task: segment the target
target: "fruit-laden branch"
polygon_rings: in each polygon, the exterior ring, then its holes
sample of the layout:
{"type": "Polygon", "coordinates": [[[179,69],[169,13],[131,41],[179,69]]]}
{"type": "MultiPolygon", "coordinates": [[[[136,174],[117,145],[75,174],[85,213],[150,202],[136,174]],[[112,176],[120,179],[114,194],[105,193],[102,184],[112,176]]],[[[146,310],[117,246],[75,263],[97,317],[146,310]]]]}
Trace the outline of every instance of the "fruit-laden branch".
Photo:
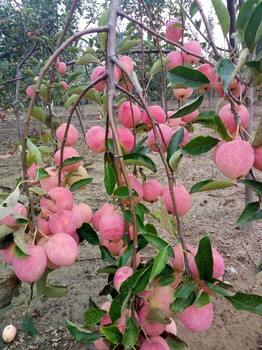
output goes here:
{"type": "Polygon", "coordinates": [[[64,133],[64,135],[60,150],[60,162],[58,176],[58,186],[60,186],[62,180],[61,177],[62,173],[63,157],[64,149],[67,138],[68,133],[73,115],[79,104],[84,96],[94,85],[107,78],[107,72],[104,72],[103,74],[94,80],[84,89],[83,90],[75,102],[73,106],[70,111],[69,115],[67,119],[67,124],[64,133]]]}
{"type": "Polygon", "coordinates": [[[108,32],[107,41],[107,56],[106,54],[107,59],[106,66],[108,74],[107,84],[108,100],[108,117],[111,128],[114,141],[114,154],[116,165],[115,167],[119,185],[122,181],[122,176],[119,170],[122,172],[128,191],[130,210],[132,214],[133,226],[134,232],[133,230],[134,237],[133,239],[134,243],[132,257],[132,261],[133,271],[137,270],[136,269],[136,255],[138,247],[137,234],[138,236],[137,228],[134,198],[132,192],[132,188],[123,159],[122,151],[120,146],[114,114],[114,103],[116,88],[116,84],[114,75],[115,63],[113,58],[116,57],[116,31],[117,15],[117,11],[120,7],[120,0],[112,0],[110,7],[110,12],[108,24],[110,28],[108,32]]]}
{"type": "MultiPolygon", "coordinates": [[[[21,157],[23,177],[26,179],[27,178],[26,155],[29,126],[32,114],[33,109],[36,101],[37,96],[40,91],[40,87],[44,77],[48,70],[55,61],[59,55],[65,48],[71,44],[78,38],[83,36],[83,35],[100,32],[107,32],[109,28],[108,26],[100,26],[102,27],[97,27],[84,30],[76,33],[66,40],[53,54],[48,60],[42,70],[37,81],[36,88],[31,98],[29,106],[24,123],[23,131],[22,136],[22,148],[21,157]]],[[[36,227],[36,222],[34,218],[34,208],[32,199],[29,190],[27,182],[24,182],[24,188],[25,192],[30,204],[30,210],[33,222],[33,226],[36,227]]]]}
{"type": "Polygon", "coordinates": [[[176,200],[174,195],[173,186],[175,181],[173,175],[173,173],[168,164],[160,145],[160,141],[159,134],[157,128],[158,124],[153,117],[148,107],[148,105],[138,87],[135,81],[132,76],[119,61],[116,56],[111,58],[116,65],[127,75],[135,90],[138,96],[142,103],[143,107],[147,113],[151,122],[156,142],[155,143],[159,153],[167,175],[168,181],[169,189],[174,210],[177,224],[177,229],[179,241],[180,241],[183,249],[183,253],[185,261],[185,269],[187,274],[189,274],[188,262],[186,253],[188,250],[185,241],[178,212],[176,200]]]}
{"type": "Polygon", "coordinates": [[[211,65],[211,66],[215,66],[214,64],[205,58],[200,55],[198,55],[191,51],[184,48],[184,47],[177,43],[173,41],[168,39],[164,36],[153,30],[145,25],[141,22],[128,15],[124,12],[122,11],[118,11],[118,15],[127,19],[137,24],[144,29],[162,40],[178,48],[186,53],[194,56],[195,57],[199,58],[201,62],[207,63],[211,65]]]}

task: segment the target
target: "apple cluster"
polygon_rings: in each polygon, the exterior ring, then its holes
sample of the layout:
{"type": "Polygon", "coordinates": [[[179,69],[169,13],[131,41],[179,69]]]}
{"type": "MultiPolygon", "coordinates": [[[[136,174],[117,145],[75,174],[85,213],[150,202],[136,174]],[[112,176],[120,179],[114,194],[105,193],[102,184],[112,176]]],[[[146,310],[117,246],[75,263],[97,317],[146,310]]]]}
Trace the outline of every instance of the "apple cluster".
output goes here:
{"type": "MultiPolygon", "coordinates": [[[[61,160],[61,150],[57,150],[54,156],[54,160],[55,165],[42,168],[33,162],[27,170],[27,180],[30,187],[35,186],[39,187],[40,198],[35,204],[36,208],[35,227],[29,220],[29,215],[27,209],[24,204],[18,202],[10,214],[3,218],[0,223],[13,230],[12,234],[17,238],[5,249],[0,250],[1,257],[4,262],[12,266],[15,273],[20,280],[24,282],[35,282],[43,275],[46,269],[56,269],[62,266],[71,266],[76,260],[79,254],[79,237],[77,230],[85,223],[91,223],[93,213],[90,207],[85,203],[75,203],[73,194],[68,187],[80,181],[89,177],[86,170],[81,162],[76,161],[63,166],[64,160],[74,157],[79,157],[78,153],[73,147],[78,140],[78,130],[71,124],[68,131],[63,152],[63,163],[61,160]],[[39,170],[45,170],[45,176],[38,178],[39,170]],[[20,219],[27,219],[26,224],[20,219]],[[23,254],[19,252],[18,248],[22,249],[23,254]],[[59,170],[61,183],[59,183],[59,170]],[[17,247],[17,242],[20,242],[17,247]]],[[[65,137],[66,124],[61,124],[56,130],[56,139],[61,144],[65,137]]],[[[78,186],[79,189],[85,186],[78,186]]]]}

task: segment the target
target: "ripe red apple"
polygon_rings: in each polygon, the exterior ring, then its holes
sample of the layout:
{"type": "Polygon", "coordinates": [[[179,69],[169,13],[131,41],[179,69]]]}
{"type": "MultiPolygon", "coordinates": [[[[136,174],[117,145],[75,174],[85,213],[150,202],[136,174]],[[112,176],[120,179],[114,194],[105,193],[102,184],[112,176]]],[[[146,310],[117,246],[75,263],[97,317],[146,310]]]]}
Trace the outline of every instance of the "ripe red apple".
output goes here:
{"type": "Polygon", "coordinates": [[[125,231],[125,223],[124,218],[117,212],[115,211],[111,214],[104,214],[101,218],[99,222],[99,230],[101,237],[102,238],[111,241],[116,242],[122,239],[125,231]]]}
{"type": "Polygon", "coordinates": [[[202,332],[208,330],[211,326],[213,322],[213,316],[214,318],[213,309],[213,305],[214,304],[210,303],[202,307],[197,307],[194,305],[192,305],[187,308],[182,312],[178,314],[178,317],[182,324],[187,328],[193,332],[202,332]]]}
{"type": "Polygon", "coordinates": [[[71,266],[76,260],[79,254],[79,250],[76,242],[73,237],[65,233],[59,233],[52,236],[46,244],[45,248],[48,259],[54,264],[60,266],[71,266]]]}
{"type": "Polygon", "coordinates": [[[114,280],[113,281],[115,289],[119,292],[120,291],[120,287],[123,282],[133,274],[133,270],[131,267],[127,266],[121,266],[116,272],[114,276],[114,280]]]}
{"type": "MultiPolygon", "coordinates": [[[[105,73],[106,67],[104,66],[97,66],[92,72],[90,77],[90,81],[92,82],[99,77],[105,73]]],[[[93,88],[98,91],[100,92],[104,90],[106,86],[106,82],[107,81],[103,80],[96,84],[95,84],[93,88]]]]}
{"type": "Polygon", "coordinates": [[[200,59],[193,54],[195,54],[199,56],[202,56],[202,49],[200,44],[196,41],[189,41],[182,47],[185,49],[191,52],[188,54],[184,51],[182,51],[182,54],[184,61],[190,64],[196,64],[198,63],[200,59]]]}
{"type": "Polygon", "coordinates": [[[100,244],[101,246],[105,246],[109,251],[112,256],[117,256],[119,253],[124,244],[123,240],[122,239],[117,242],[113,242],[100,238],[100,244]]]}
{"type": "Polygon", "coordinates": [[[71,211],[67,210],[60,210],[50,217],[49,222],[49,227],[50,229],[52,234],[65,233],[72,235],[74,234],[77,228],[77,223],[76,219],[74,215],[71,211]]]}
{"type": "Polygon", "coordinates": [[[258,170],[262,171],[262,146],[257,146],[259,147],[253,147],[255,160],[254,161],[254,165],[253,163],[254,168],[258,169],[258,170]]]}
{"type": "Polygon", "coordinates": [[[6,264],[13,265],[13,261],[16,255],[15,250],[15,246],[16,246],[14,242],[12,242],[8,248],[0,250],[0,254],[2,259],[6,264]]]}
{"type": "Polygon", "coordinates": [[[193,94],[193,89],[192,89],[188,87],[189,88],[177,88],[173,89],[174,96],[179,100],[182,101],[188,99],[190,96],[191,98],[192,92],[193,94]]]}
{"type": "Polygon", "coordinates": [[[101,208],[94,212],[93,216],[92,217],[92,224],[95,230],[99,231],[99,224],[101,217],[105,214],[112,214],[114,211],[114,206],[112,204],[106,203],[101,207],[101,208]]]}
{"type": "Polygon", "coordinates": [[[13,268],[14,272],[19,279],[23,282],[36,282],[44,273],[47,266],[47,256],[45,250],[40,246],[28,244],[27,249],[30,255],[24,258],[20,258],[15,255],[13,262],[13,268]]]}
{"type": "MultiPolygon", "coordinates": [[[[219,116],[225,125],[227,129],[230,134],[234,134],[237,130],[237,124],[236,124],[233,112],[231,108],[231,104],[227,104],[221,108],[218,113],[219,116]]],[[[240,121],[243,128],[246,128],[249,122],[250,117],[248,109],[243,105],[235,105],[236,112],[238,113],[240,117],[240,121]]]]}
{"type": "Polygon", "coordinates": [[[176,126],[177,126],[181,125],[182,119],[183,118],[169,118],[176,113],[174,112],[176,111],[169,111],[167,112],[168,120],[168,126],[170,126],[172,128],[176,126]]]}
{"type": "MultiPolygon", "coordinates": [[[[63,154],[63,162],[68,159],[75,157],[79,157],[79,153],[72,147],[64,147],[63,154]]],[[[64,166],[62,166],[62,170],[65,172],[76,172],[80,165],[80,161],[75,163],[74,163],[64,166]]],[[[54,154],[55,162],[56,166],[60,166],[61,158],[61,150],[57,150],[59,151],[56,151],[55,156],[54,154]]]]}
{"type": "Polygon", "coordinates": [[[181,39],[183,34],[182,25],[181,21],[175,19],[168,22],[166,26],[166,30],[165,34],[167,39],[174,41],[172,42],[177,42],[181,39]]]}
{"type": "Polygon", "coordinates": [[[31,98],[35,90],[32,86],[28,86],[25,92],[27,93],[25,94],[31,98]]]}
{"type": "Polygon", "coordinates": [[[105,143],[105,129],[100,126],[93,126],[87,131],[85,137],[85,141],[87,145],[93,152],[100,153],[104,152],[106,150],[105,143]]]}
{"type": "Polygon", "coordinates": [[[188,130],[182,126],[180,125],[181,126],[176,126],[172,128],[174,133],[174,134],[179,130],[180,130],[182,127],[184,131],[184,135],[183,140],[179,145],[181,147],[185,146],[189,141],[190,140],[190,136],[188,130]]]}
{"type": "MultiPolygon", "coordinates": [[[[157,129],[157,133],[159,138],[159,146],[163,152],[166,152],[169,145],[171,139],[174,133],[173,129],[172,129],[168,126],[164,124],[160,124],[159,127],[159,129],[157,129]]],[[[149,132],[148,136],[148,140],[147,141],[148,145],[153,152],[157,152],[159,151],[157,147],[156,140],[153,129],[149,132]]]]}
{"type": "Polygon", "coordinates": [[[158,199],[162,194],[162,186],[158,180],[153,179],[145,182],[144,181],[143,188],[143,198],[145,201],[152,202],[156,202],[158,199]]]}
{"type": "MultiPolygon", "coordinates": [[[[192,203],[191,195],[189,193],[186,189],[183,184],[178,184],[175,186],[173,186],[173,189],[177,207],[179,217],[184,215],[190,210],[192,203]]],[[[172,202],[171,195],[169,191],[169,189],[164,189],[164,191],[162,195],[164,203],[167,209],[167,210],[173,214],[175,214],[174,208],[172,202]]]]}
{"type": "MultiPolygon", "coordinates": [[[[154,120],[160,124],[162,124],[166,122],[166,116],[165,112],[162,107],[161,107],[157,105],[153,105],[153,106],[148,107],[149,111],[154,119],[154,120]]],[[[144,110],[141,115],[141,116],[143,123],[148,124],[146,125],[151,125],[151,122],[148,115],[146,111],[144,110]]]]}
{"type": "MultiPolygon", "coordinates": [[[[123,56],[119,58],[119,62],[122,64],[129,74],[133,74],[132,73],[134,70],[134,66],[133,62],[129,56],[123,56]]],[[[117,68],[117,69],[119,73],[119,81],[123,76],[123,74],[120,68],[117,68]]]]}
{"type": "Polygon", "coordinates": [[[246,141],[238,140],[227,142],[219,147],[216,153],[216,164],[220,171],[227,177],[232,179],[236,179],[240,177],[246,176],[252,167],[255,159],[254,152],[252,146],[246,141]]]}
{"type": "Polygon", "coordinates": [[[167,58],[171,61],[166,65],[167,70],[170,70],[175,67],[181,65],[183,65],[183,57],[181,53],[177,51],[172,51],[167,54],[167,58]]]}
{"type": "MultiPolygon", "coordinates": [[[[40,181],[40,185],[43,190],[47,192],[53,188],[58,187],[58,172],[56,167],[48,167],[44,169],[50,176],[51,177],[41,179],[40,181]]],[[[64,178],[65,176],[64,172],[62,170],[61,172],[61,180],[60,187],[64,187],[66,186],[66,182],[64,178]]]]}
{"type": "Polygon", "coordinates": [[[141,119],[141,112],[139,108],[134,104],[129,101],[125,101],[127,102],[122,103],[119,108],[118,111],[118,118],[121,124],[127,128],[133,128],[138,124],[140,123],[141,119]]]}
{"type": "MultiPolygon", "coordinates": [[[[68,146],[72,146],[76,144],[78,140],[78,131],[75,127],[74,125],[70,124],[68,131],[66,140],[65,145],[68,146]]],[[[65,132],[67,125],[66,123],[62,123],[56,130],[56,136],[59,142],[62,143],[64,138],[65,132]]]]}
{"type": "Polygon", "coordinates": [[[67,69],[66,63],[64,62],[59,61],[61,60],[57,60],[56,65],[56,69],[58,73],[58,74],[63,75],[66,73],[67,69]]]}
{"type": "Polygon", "coordinates": [[[193,121],[195,119],[196,119],[199,113],[199,111],[197,108],[196,110],[183,116],[182,119],[185,123],[189,123],[193,121]]]}
{"type": "Polygon", "coordinates": [[[45,210],[49,211],[49,214],[48,212],[49,215],[50,211],[54,213],[60,210],[68,210],[70,211],[72,209],[74,200],[72,192],[68,189],[63,187],[56,187],[52,189],[46,194],[48,195],[41,198],[40,203],[41,210],[44,214],[45,210]]]}
{"type": "Polygon", "coordinates": [[[219,80],[219,76],[216,74],[214,74],[215,67],[210,65],[211,64],[202,64],[196,68],[197,70],[206,75],[210,82],[210,84],[206,84],[201,86],[199,89],[200,90],[208,90],[210,89],[214,86],[216,86],[216,84],[219,80]]]}
{"type": "MultiPolygon", "coordinates": [[[[117,128],[117,132],[120,144],[123,146],[124,150],[126,153],[130,153],[133,149],[135,145],[135,141],[133,133],[128,129],[127,128],[123,128],[119,127],[121,128],[117,128]]],[[[108,136],[110,138],[112,138],[112,131],[109,131],[108,136]]]]}

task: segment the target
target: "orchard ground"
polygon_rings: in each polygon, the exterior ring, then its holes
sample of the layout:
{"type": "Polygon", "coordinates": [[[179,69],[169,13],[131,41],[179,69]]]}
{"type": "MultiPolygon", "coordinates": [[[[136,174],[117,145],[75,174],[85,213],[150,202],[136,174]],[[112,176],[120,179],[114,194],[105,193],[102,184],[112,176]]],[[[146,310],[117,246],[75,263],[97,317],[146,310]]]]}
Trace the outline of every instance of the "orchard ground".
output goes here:
{"type": "MultiPolygon", "coordinates": [[[[106,264],[101,260],[99,249],[85,242],[80,245],[80,255],[77,261],[72,267],[59,269],[50,274],[49,281],[58,285],[68,285],[68,296],[61,299],[48,299],[42,298],[35,302],[28,310],[29,284],[24,284],[20,291],[20,295],[14,298],[13,302],[16,306],[2,314],[0,318],[0,331],[8,324],[12,323],[17,326],[18,332],[14,342],[6,344],[0,339],[0,350],[27,350],[31,349],[46,350],[56,349],[63,350],[75,350],[94,349],[93,345],[80,344],[73,340],[64,327],[65,318],[77,323],[82,323],[84,319],[83,314],[88,305],[90,296],[99,306],[107,299],[97,296],[106,283],[106,276],[102,274],[97,274],[97,270],[106,264]],[[35,340],[24,333],[21,329],[22,317],[28,311],[40,335],[40,339],[35,340]]],[[[211,240],[212,246],[216,247],[225,259],[226,269],[224,279],[232,283],[236,290],[248,293],[262,294],[261,273],[255,276],[253,272],[261,257],[262,245],[261,235],[262,221],[256,221],[244,231],[234,225],[244,206],[244,189],[242,184],[236,186],[228,189],[197,193],[192,195],[193,205],[189,213],[182,218],[183,229],[188,244],[196,245],[202,237],[208,235],[211,240]]],[[[199,350],[257,350],[262,348],[262,329],[261,318],[257,315],[242,311],[236,311],[223,297],[215,297],[214,303],[215,315],[213,327],[205,333],[192,333],[184,328],[175,316],[178,329],[178,336],[188,343],[190,349],[199,350]]],[[[76,148],[85,159],[85,163],[91,163],[87,171],[94,181],[85,189],[74,194],[79,201],[85,201],[94,210],[101,207],[103,203],[109,199],[103,187],[103,156],[91,153],[85,145],[77,117],[75,116],[72,123],[79,128],[80,138],[76,148]]],[[[212,178],[222,178],[213,161],[210,153],[181,161],[178,174],[178,183],[180,179],[188,190],[197,182],[212,178]]],[[[20,173],[20,161],[18,153],[10,157],[0,159],[0,186],[14,187],[16,179],[20,173]]],[[[16,127],[14,115],[9,115],[6,123],[0,119],[0,154],[5,155],[10,149],[15,140],[16,127]]],[[[95,106],[87,104],[84,108],[84,120],[85,130],[94,125],[103,125],[104,121],[97,118],[98,112],[95,106]]],[[[0,262],[0,300],[4,293],[5,279],[9,276],[11,269],[4,270],[4,264],[0,262]]],[[[158,155],[153,157],[158,165],[157,179],[164,185],[166,184],[163,166],[158,155]]],[[[261,110],[261,102],[254,105],[254,126],[257,125],[261,110]]],[[[37,122],[32,122],[31,136],[36,136],[41,129],[37,122]]],[[[172,238],[167,236],[162,228],[164,238],[174,245],[172,238]]],[[[201,127],[198,125],[192,137],[197,135],[201,127]]],[[[262,174],[256,173],[258,181],[262,181],[262,174]]],[[[145,171],[149,179],[153,178],[153,174],[145,171]]],[[[173,102],[169,109],[176,107],[173,102]]],[[[217,101],[212,101],[214,109],[217,101]]],[[[4,188],[0,187],[0,191],[5,192],[4,188]]],[[[65,118],[60,122],[65,122],[65,118]]]]}

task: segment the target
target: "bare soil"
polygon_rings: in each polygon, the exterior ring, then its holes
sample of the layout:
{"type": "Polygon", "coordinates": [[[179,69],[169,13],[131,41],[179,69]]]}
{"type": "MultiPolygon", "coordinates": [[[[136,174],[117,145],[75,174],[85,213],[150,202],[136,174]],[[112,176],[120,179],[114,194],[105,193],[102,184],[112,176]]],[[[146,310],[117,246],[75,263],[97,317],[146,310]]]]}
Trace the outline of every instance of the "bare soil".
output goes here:
{"type": "MultiPolygon", "coordinates": [[[[65,350],[71,350],[94,349],[92,345],[77,343],[67,332],[63,323],[66,318],[77,323],[82,323],[84,319],[83,314],[88,305],[90,296],[96,303],[101,304],[106,298],[98,296],[106,281],[106,276],[97,273],[98,268],[106,264],[100,259],[100,253],[96,248],[85,243],[80,243],[80,249],[81,253],[76,263],[71,268],[62,268],[50,274],[49,281],[53,284],[68,285],[68,296],[61,299],[48,299],[42,298],[29,306],[28,301],[30,292],[28,284],[23,284],[19,295],[13,299],[14,307],[0,314],[0,330],[10,323],[17,325],[18,333],[13,343],[6,344],[0,339],[0,350],[27,350],[31,349],[48,350],[54,349],[65,350]],[[26,312],[30,314],[41,338],[35,340],[24,333],[21,328],[22,319],[26,312]]],[[[187,242],[196,245],[202,237],[208,235],[212,243],[224,257],[226,265],[225,280],[233,284],[235,290],[262,295],[261,273],[254,276],[254,270],[261,257],[261,236],[262,222],[255,222],[243,229],[235,226],[236,221],[244,207],[244,188],[239,182],[236,187],[232,187],[228,189],[197,193],[193,195],[193,206],[189,213],[182,220],[183,229],[187,242]]],[[[192,333],[184,328],[176,317],[178,329],[178,336],[186,341],[192,350],[255,350],[262,349],[262,324],[260,316],[246,312],[236,311],[228,301],[221,297],[214,297],[215,315],[213,327],[205,333],[192,333]]],[[[76,201],[84,201],[94,209],[99,208],[108,198],[102,184],[103,180],[102,167],[102,156],[93,154],[86,148],[76,116],[73,123],[79,127],[80,139],[77,148],[84,157],[86,162],[91,164],[88,169],[90,176],[94,179],[87,189],[76,194],[76,201]]],[[[211,178],[224,178],[216,169],[210,153],[199,156],[182,159],[178,176],[178,181],[183,183],[189,189],[197,182],[211,178]]],[[[0,186],[14,187],[21,170],[19,152],[7,158],[0,158],[0,186]]],[[[6,155],[16,140],[16,125],[14,115],[9,115],[7,121],[0,120],[0,155],[6,155]]],[[[98,112],[94,106],[88,105],[84,109],[84,124],[86,129],[96,124],[103,125],[103,120],[97,119],[98,112]]],[[[153,155],[158,167],[157,176],[164,186],[166,182],[164,170],[157,155],[153,155]]],[[[4,269],[4,265],[0,262],[0,285],[11,274],[11,268],[4,269]]],[[[254,123],[256,125],[261,114],[261,105],[254,105],[255,114],[254,123]]],[[[38,124],[34,123],[32,134],[37,134],[40,129],[38,124]]],[[[262,173],[256,173],[258,180],[262,181],[262,173]]],[[[172,243],[172,239],[163,232],[163,236],[172,243]]],[[[153,175],[145,171],[149,179],[153,175]]],[[[196,135],[201,128],[196,127],[196,135]]]]}

